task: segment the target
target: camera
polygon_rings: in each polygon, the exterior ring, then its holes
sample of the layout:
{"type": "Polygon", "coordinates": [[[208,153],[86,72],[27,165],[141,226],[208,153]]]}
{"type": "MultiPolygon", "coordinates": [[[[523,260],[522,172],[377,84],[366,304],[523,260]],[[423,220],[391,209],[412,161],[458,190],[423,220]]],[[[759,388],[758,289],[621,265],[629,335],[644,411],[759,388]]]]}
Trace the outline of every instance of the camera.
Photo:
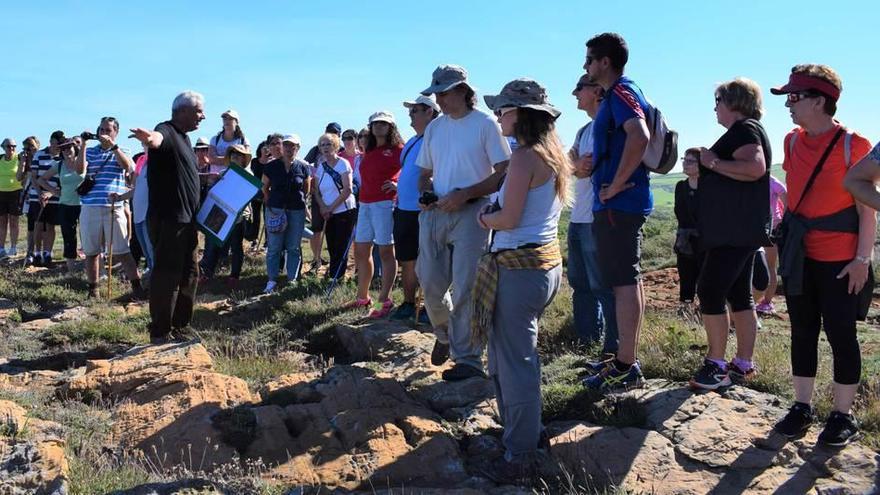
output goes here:
{"type": "Polygon", "coordinates": [[[83,132],[80,136],[84,141],[93,140],[98,140],[98,136],[96,134],[89,132],[83,132]]]}
{"type": "Polygon", "coordinates": [[[424,191],[419,199],[419,203],[420,203],[426,206],[430,205],[438,201],[439,197],[432,191],[424,191]]]}

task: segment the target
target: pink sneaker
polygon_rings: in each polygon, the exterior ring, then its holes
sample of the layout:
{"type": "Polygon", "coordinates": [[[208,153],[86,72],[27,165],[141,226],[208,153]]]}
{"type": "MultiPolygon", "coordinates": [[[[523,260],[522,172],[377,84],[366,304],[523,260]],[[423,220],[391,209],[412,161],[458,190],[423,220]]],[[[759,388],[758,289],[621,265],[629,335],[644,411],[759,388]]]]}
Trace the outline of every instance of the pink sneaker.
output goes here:
{"type": "Polygon", "coordinates": [[[354,301],[350,302],[345,305],[345,309],[355,309],[372,306],[372,301],[369,297],[365,299],[355,299],[354,301]]]}
{"type": "Polygon", "coordinates": [[[760,302],[755,308],[757,313],[762,314],[771,314],[775,313],[775,309],[772,303],[764,302],[760,302]]]}
{"type": "Polygon", "coordinates": [[[388,299],[381,303],[381,304],[377,302],[373,310],[369,313],[369,318],[374,319],[378,319],[387,317],[390,313],[393,307],[393,300],[388,299]]]}

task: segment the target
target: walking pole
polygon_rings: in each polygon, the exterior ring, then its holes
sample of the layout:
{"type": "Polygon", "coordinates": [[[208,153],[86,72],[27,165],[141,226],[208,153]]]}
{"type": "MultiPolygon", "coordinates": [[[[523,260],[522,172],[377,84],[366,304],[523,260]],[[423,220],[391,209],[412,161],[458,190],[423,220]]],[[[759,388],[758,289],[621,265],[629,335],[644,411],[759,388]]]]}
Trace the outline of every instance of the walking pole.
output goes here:
{"type": "Polygon", "coordinates": [[[108,296],[108,300],[112,299],[112,274],[113,260],[112,262],[113,254],[113,223],[115,211],[115,196],[111,196],[110,224],[110,228],[108,248],[107,284],[108,296]]]}
{"type": "Polygon", "coordinates": [[[416,303],[415,316],[415,325],[417,329],[419,323],[419,319],[421,311],[422,299],[422,290],[420,285],[417,289],[416,298],[415,305],[416,303]]]}

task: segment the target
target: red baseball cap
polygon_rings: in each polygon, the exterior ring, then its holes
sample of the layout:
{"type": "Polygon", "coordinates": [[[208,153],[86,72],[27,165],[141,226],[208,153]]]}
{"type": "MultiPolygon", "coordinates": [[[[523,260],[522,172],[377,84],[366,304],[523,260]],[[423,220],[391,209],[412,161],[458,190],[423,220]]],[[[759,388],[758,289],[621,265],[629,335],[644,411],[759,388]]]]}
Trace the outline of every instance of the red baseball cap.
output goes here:
{"type": "Polygon", "coordinates": [[[839,99],[841,90],[825,80],[820,78],[804,74],[791,73],[788,83],[782,86],[769,89],[773,95],[779,95],[803,91],[812,90],[817,91],[835,100],[839,99]]]}

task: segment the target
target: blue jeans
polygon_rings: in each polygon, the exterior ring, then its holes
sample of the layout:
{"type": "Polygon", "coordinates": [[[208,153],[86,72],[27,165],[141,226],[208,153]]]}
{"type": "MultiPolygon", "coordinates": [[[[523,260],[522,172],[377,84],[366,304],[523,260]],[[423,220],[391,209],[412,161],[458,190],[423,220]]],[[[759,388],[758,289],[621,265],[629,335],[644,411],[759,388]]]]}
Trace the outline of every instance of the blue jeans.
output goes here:
{"type": "MultiPolygon", "coordinates": [[[[297,279],[302,259],[301,250],[301,241],[305,225],[305,209],[299,210],[283,210],[287,218],[287,226],[284,232],[278,233],[268,233],[268,253],[266,258],[268,277],[270,281],[275,281],[279,275],[280,267],[280,258],[282,249],[286,250],[286,269],[289,282],[297,279]]],[[[275,208],[268,209],[276,213],[282,210],[275,208]]]]}
{"type": "Polygon", "coordinates": [[[604,331],[603,352],[616,353],[618,346],[618,331],[616,318],[614,294],[611,288],[603,285],[597,254],[596,242],[591,223],[570,223],[568,233],[568,279],[573,291],[573,314],[575,330],[580,340],[587,345],[601,340],[604,331]]]}
{"type": "Polygon", "coordinates": [[[146,261],[147,268],[151,271],[153,270],[153,246],[148,234],[147,222],[145,221],[134,224],[134,231],[142,250],[143,255],[146,261]]]}

